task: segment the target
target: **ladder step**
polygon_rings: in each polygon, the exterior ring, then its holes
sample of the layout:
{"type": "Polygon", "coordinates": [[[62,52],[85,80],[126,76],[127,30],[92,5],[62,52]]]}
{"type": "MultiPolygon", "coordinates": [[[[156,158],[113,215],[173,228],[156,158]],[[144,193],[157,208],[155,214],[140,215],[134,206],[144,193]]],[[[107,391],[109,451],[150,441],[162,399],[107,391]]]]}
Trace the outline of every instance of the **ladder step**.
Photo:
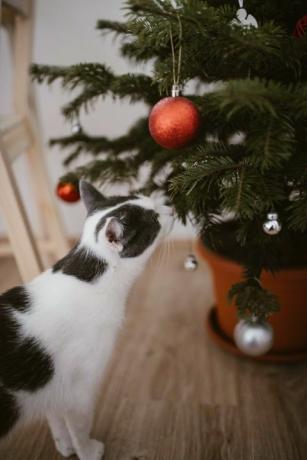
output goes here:
{"type": "Polygon", "coordinates": [[[0,149],[5,151],[7,160],[11,162],[11,163],[30,146],[31,142],[31,137],[28,129],[26,124],[24,120],[14,116],[0,116],[0,149]]]}

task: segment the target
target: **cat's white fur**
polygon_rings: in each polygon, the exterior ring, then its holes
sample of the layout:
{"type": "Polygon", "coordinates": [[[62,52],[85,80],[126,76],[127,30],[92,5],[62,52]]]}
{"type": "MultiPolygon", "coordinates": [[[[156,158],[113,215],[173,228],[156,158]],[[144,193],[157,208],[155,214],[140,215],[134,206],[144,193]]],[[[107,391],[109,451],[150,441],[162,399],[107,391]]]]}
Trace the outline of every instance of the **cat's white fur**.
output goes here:
{"type": "Polygon", "coordinates": [[[134,258],[121,258],[119,254],[120,248],[106,239],[105,230],[101,230],[96,241],[94,234],[96,226],[102,216],[121,205],[94,213],[86,219],[80,244],[108,262],[108,270],[94,283],[87,283],[60,272],[53,273],[51,269],[47,270],[26,285],[33,300],[33,305],[27,313],[15,313],[22,324],[23,333],[37,338],[54,360],[55,372],[51,381],[43,388],[33,393],[21,391],[17,393],[18,403],[22,409],[22,420],[34,419],[47,416],[57,448],[62,455],[68,456],[75,452],[81,460],[100,460],[104,451],[103,443],[90,438],[96,396],[108,361],[113,349],[118,332],[123,322],[126,298],[131,284],[142,271],[146,262],[162,238],[169,232],[172,223],[171,210],[152,198],[142,197],[132,202],[145,208],[154,209],[158,212],[161,229],[153,244],[139,256],[134,258]]]}

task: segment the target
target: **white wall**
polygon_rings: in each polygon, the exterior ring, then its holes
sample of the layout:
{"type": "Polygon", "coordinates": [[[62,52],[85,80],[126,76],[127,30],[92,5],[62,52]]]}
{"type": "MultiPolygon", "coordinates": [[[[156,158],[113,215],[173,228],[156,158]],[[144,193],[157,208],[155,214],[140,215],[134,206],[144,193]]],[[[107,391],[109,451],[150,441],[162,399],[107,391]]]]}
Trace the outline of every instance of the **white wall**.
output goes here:
{"type": "MultiPolygon", "coordinates": [[[[37,0],[34,38],[33,61],[37,63],[45,64],[68,65],[80,62],[102,62],[107,64],[114,72],[123,73],[136,70],[146,72],[151,71],[143,66],[135,67],[119,56],[119,41],[110,36],[102,36],[101,32],[94,28],[98,18],[122,19],[124,15],[123,6],[125,1],[119,0],[108,1],[104,0],[37,0]]],[[[70,134],[70,127],[61,114],[60,108],[70,99],[70,95],[61,89],[57,83],[50,87],[43,85],[36,85],[35,89],[37,98],[47,165],[51,183],[53,188],[64,171],[62,164],[63,154],[58,148],[49,149],[47,144],[50,137],[70,134]]],[[[81,124],[88,133],[115,136],[123,134],[136,118],[145,114],[147,110],[141,102],[132,106],[127,102],[114,102],[111,98],[97,103],[94,110],[90,114],[81,113],[81,124]]],[[[11,112],[12,100],[10,93],[11,84],[11,65],[9,55],[7,38],[2,30],[0,46],[0,114],[11,112]]],[[[62,203],[57,200],[67,231],[70,235],[76,235],[80,232],[84,215],[83,207],[81,203],[70,205],[62,203]]],[[[20,159],[15,168],[27,209],[35,226],[36,215],[28,179],[26,162],[20,159]]],[[[176,225],[173,236],[186,238],[191,235],[191,229],[185,229],[180,225],[176,225]]],[[[3,223],[0,218],[0,233],[5,232],[3,223]]]]}

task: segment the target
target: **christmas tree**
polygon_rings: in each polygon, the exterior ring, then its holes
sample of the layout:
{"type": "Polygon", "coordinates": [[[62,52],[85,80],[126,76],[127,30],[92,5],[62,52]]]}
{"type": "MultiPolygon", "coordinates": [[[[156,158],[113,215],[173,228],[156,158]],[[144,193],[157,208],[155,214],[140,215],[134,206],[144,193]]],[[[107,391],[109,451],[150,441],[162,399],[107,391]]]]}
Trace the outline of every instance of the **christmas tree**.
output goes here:
{"type": "Polygon", "coordinates": [[[173,83],[181,84],[186,97],[195,104],[201,116],[201,129],[188,145],[180,148],[163,148],[150,136],[147,117],[137,121],[125,135],[115,139],[90,136],[81,129],[69,136],[51,140],[51,144],[59,144],[66,152],[65,165],[70,165],[71,172],[61,180],[73,182],[82,177],[95,182],[129,182],[133,184],[133,192],[149,193],[160,188],[167,194],[183,223],[190,216],[201,231],[205,243],[215,250],[240,262],[245,268],[243,281],[230,288],[230,298],[234,300],[242,317],[254,316],[263,319],[278,309],[278,299],[261,286],[260,275],[263,270],[275,271],[285,266],[307,265],[306,250],[307,234],[307,46],[306,21],[300,20],[307,13],[305,0],[247,0],[243,1],[229,0],[129,0],[126,4],[126,19],[123,23],[100,19],[96,25],[100,31],[113,33],[120,38],[121,55],[135,63],[152,61],[152,73],[115,75],[106,63],[80,64],[66,67],[33,65],[31,71],[34,80],[50,84],[59,79],[66,90],[79,89],[79,95],[63,108],[64,117],[75,120],[81,108],[91,109],[98,98],[109,96],[134,102],[143,100],[148,106],[148,111],[162,98],[170,94],[173,83]],[[74,169],[73,162],[82,153],[89,155],[89,162],[74,169]],[[144,179],[144,164],[148,169],[144,179]]]}

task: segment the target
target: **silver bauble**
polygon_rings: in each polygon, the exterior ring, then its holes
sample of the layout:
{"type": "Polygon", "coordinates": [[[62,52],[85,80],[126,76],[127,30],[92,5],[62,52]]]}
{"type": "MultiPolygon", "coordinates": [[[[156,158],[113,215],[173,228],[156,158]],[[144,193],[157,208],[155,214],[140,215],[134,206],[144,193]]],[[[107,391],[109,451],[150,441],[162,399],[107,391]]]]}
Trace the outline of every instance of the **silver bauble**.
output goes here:
{"type": "Polygon", "coordinates": [[[184,262],[184,267],[186,271],[191,271],[189,272],[195,271],[198,267],[198,262],[194,254],[189,254],[186,258],[184,262]]]}
{"type": "Polygon", "coordinates": [[[276,213],[268,213],[267,215],[267,219],[268,220],[263,223],[263,230],[267,235],[271,235],[272,236],[276,235],[281,231],[282,227],[281,223],[278,219],[278,214],[276,213]]]}
{"type": "Polygon", "coordinates": [[[80,123],[77,121],[72,124],[71,129],[72,134],[76,134],[80,133],[82,128],[81,127],[80,123]]]}
{"type": "Polygon", "coordinates": [[[269,351],[272,347],[273,343],[273,336],[274,336],[272,327],[268,323],[264,321],[250,321],[240,320],[238,324],[235,326],[234,333],[234,340],[237,346],[241,351],[247,355],[252,356],[259,356],[263,355],[269,351]]]}

